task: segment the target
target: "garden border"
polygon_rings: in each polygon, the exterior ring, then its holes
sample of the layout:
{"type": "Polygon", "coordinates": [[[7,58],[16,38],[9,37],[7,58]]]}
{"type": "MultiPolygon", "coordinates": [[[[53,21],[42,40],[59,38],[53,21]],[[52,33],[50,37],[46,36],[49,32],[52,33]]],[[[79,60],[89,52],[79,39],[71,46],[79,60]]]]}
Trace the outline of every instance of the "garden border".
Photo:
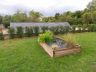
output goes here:
{"type": "Polygon", "coordinates": [[[45,51],[46,52],[47,52],[50,57],[58,57],[66,55],[73,54],[77,53],[81,51],[80,45],[77,45],[73,48],[67,48],[57,49],[53,49],[45,43],[40,43],[40,45],[45,51]]]}

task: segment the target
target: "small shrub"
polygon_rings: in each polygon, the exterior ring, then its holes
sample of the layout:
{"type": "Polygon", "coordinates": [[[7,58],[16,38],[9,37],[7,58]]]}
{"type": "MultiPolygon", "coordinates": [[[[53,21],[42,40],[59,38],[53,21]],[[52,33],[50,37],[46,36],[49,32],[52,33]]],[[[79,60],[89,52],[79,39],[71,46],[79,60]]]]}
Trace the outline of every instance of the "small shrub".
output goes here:
{"type": "Polygon", "coordinates": [[[67,26],[60,26],[60,30],[61,28],[60,33],[60,34],[64,34],[70,32],[71,28],[67,26]]]}
{"type": "Polygon", "coordinates": [[[65,26],[57,26],[53,27],[50,27],[50,32],[51,30],[54,34],[58,35],[56,34],[61,34],[68,33],[70,29],[69,27],[65,26]]]}
{"type": "Polygon", "coordinates": [[[83,30],[81,31],[84,32],[88,32],[88,26],[89,25],[86,24],[82,25],[83,30]]]}
{"type": "Polygon", "coordinates": [[[59,34],[58,30],[59,32],[59,30],[58,26],[54,27],[50,27],[49,30],[53,32],[55,35],[59,34]]]}
{"type": "Polygon", "coordinates": [[[17,33],[16,33],[18,38],[22,38],[24,36],[23,32],[23,28],[21,27],[17,27],[17,33]]]}
{"type": "Polygon", "coordinates": [[[96,25],[94,24],[90,24],[86,26],[85,29],[86,32],[96,32],[96,25]],[[87,29],[89,30],[86,30],[87,29]]]}
{"type": "Polygon", "coordinates": [[[78,33],[81,33],[82,31],[81,30],[81,26],[76,27],[79,29],[75,31],[78,33]]]}
{"type": "Polygon", "coordinates": [[[34,35],[38,36],[39,32],[39,27],[38,26],[34,26],[33,29],[34,35]]]}
{"type": "Polygon", "coordinates": [[[11,39],[15,38],[15,29],[14,28],[10,28],[8,29],[9,35],[9,36],[11,39]]]}
{"type": "Polygon", "coordinates": [[[67,27],[63,26],[58,26],[58,34],[63,34],[69,32],[69,28],[66,26],[67,27]]]}
{"type": "Polygon", "coordinates": [[[47,29],[48,31],[48,27],[47,26],[44,26],[42,27],[41,28],[43,34],[47,29]]]}
{"type": "Polygon", "coordinates": [[[96,32],[96,25],[94,25],[94,30],[92,31],[96,32]]]}
{"type": "Polygon", "coordinates": [[[53,42],[53,33],[50,31],[45,31],[45,33],[39,35],[38,41],[41,42],[53,42]]]}
{"type": "Polygon", "coordinates": [[[0,40],[4,40],[4,38],[3,33],[0,33],[0,40]]]}
{"type": "Polygon", "coordinates": [[[96,25],[95,24],[90,26],[92,26],[92,30],[91,28],[92,32],[96,32],[96,25]]]}
{"type": "Polygon", "coordinates": [[[30,35],[32,36],[34,34],[33,27],[30,27],[30,35]]]}
{"type": "Polygon", "coordinates": [[[72,25],[72,29],[71,32],[73,33],[77,32],[75,31],[76,25],[72,25]]]}
{"type": "Polygon", "coordinates": [[[88,24],[90,25],[85,24],[83,25],[76,25],[74,26],[73,24],[72,29],[72,31],[73,33],[78,32],[76,33],[85,32],[96,32],[96,25],[94,24],[88,24]],[[74,30],[77,28],[78,28],[78,30],[74,30]]]}
{"type": "Polygon", "coordinates": [[[27,27],[25,29],[25,36],[27,37],[31,37],[31,28],[27,27]]]}
{"type": "Polygon", "coordinates": [[[72,28],[72,32],[75,33],[80,33],[81,31],[81,26],[77,25],[73,25],[72,28]]]}
{"type": "Polygon", "coordinates": [[[65,28],[64,32],[67,33],[71,31],[71,27],[67,26],[64,27],[63,25],[64,29],[65,28]]]}
{"type": "Polygon", "coordinates": [[[94,25],[88,25],[89,32],[93,32],[94,25]]]}

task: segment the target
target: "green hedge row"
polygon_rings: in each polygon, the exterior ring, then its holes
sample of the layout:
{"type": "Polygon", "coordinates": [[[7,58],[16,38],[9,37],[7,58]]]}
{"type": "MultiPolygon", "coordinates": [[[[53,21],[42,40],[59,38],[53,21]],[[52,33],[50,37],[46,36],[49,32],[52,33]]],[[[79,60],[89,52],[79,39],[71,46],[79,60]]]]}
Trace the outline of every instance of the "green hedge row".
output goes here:
{"type": "Polygon", "coordinates": [[[16,37],[19,38],[26,37],[37,36],[41,33],[43,33],[47,30],[49,30],[53,32],[55,34],[63,34],[69,32],[70,28],[68,27],[60,26],[52,27],[48,27],[42,26],[44,27],[33,26],[35,27],[24,27],[26,28],[19,27],[15,28],[17,29],[11,28],[9,28],[9,35],[11,39],[16,37]]]}
{"type": "MultiPolygon", "coordinates": [[[[59,34],[64,34],[70,32],[74,33],[87,32],[96,32],[96,24],[91,24],[89,25],[73,25],[72,28],[64,26],[60,26],[50,27],[42,26],[44,27],[33,26],[35,27],[24,27],[26,28],[19,27],[15,28],[17,29],[11,28],[9,28],[9,37],[12,39],[17,37],[18,38],[26,37],[37,36],[41,33],[43,33],[47,30],[53,31],[51,32],[56,35],[59,34]],[[78,28],[77,30],[75,29],[78,28]]],[[[0,34],[0,40],[3,40],[4,38],[3,34],[1,32],[0,34]]]]}
{"type": "Polygon", "coordinates": [[[87,32],[96,32],[96,24],[92,24],[88,25],[73,25],[72,28],[72,32],[74,33],[87,32]]]}

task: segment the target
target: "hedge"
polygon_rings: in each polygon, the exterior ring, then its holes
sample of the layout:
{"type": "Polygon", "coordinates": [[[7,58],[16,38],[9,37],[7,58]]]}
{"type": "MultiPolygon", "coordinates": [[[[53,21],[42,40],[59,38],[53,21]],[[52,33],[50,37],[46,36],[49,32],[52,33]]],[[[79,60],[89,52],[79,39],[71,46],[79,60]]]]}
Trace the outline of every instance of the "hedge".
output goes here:
{"type": "Polygon", "coordinates": [[[11,39],[15,38],[15,29],[14,28],[10,28],[8,29],[9,35],[9,36],[11,39]]]}
{"type": "Polygon", "coordinates": [[[3,33],[0,33],[0,40],[4,40],[4,38],[3,33]]]}
{"type": "Polygon", "coordinates": [[[17,32],[16,33],[18,38],[22,38],[24,35],[24,33],[22,32],[24,32],[22,27],[17,27],[17,32]]]}

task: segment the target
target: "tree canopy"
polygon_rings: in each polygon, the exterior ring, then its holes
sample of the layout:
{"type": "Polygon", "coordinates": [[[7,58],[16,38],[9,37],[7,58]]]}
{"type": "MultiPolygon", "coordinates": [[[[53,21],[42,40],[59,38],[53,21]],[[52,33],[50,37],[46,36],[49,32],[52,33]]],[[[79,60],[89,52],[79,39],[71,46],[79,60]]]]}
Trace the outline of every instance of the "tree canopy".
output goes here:
{"type": "Polygon", "coordinates": [[[92,0],[87,6],[88,9],[93,11],[96,10],[96,0],[92,0]]]}
{"type": "Polygon", "coordinates": [[[28,13],[23,12],[21,11],[17,11],[15,14],[11,15],[0,16],[0,24],[4,23],[3,24],[6,26],[4,27],[8,27],[10,24],[10,22],[66,22],[66,21],[70,23],[71,25],[86,24],[96,24],[96,0],[92,0],[87,6],[84,10],[80,11],[80,10],[73,12],[69,11],[62,13],[57,13],[53,16],[47,16],[49,17],[43,16],[44,15],[39,12],[35,11],[33,11],[33,10],[28,13]]]}

